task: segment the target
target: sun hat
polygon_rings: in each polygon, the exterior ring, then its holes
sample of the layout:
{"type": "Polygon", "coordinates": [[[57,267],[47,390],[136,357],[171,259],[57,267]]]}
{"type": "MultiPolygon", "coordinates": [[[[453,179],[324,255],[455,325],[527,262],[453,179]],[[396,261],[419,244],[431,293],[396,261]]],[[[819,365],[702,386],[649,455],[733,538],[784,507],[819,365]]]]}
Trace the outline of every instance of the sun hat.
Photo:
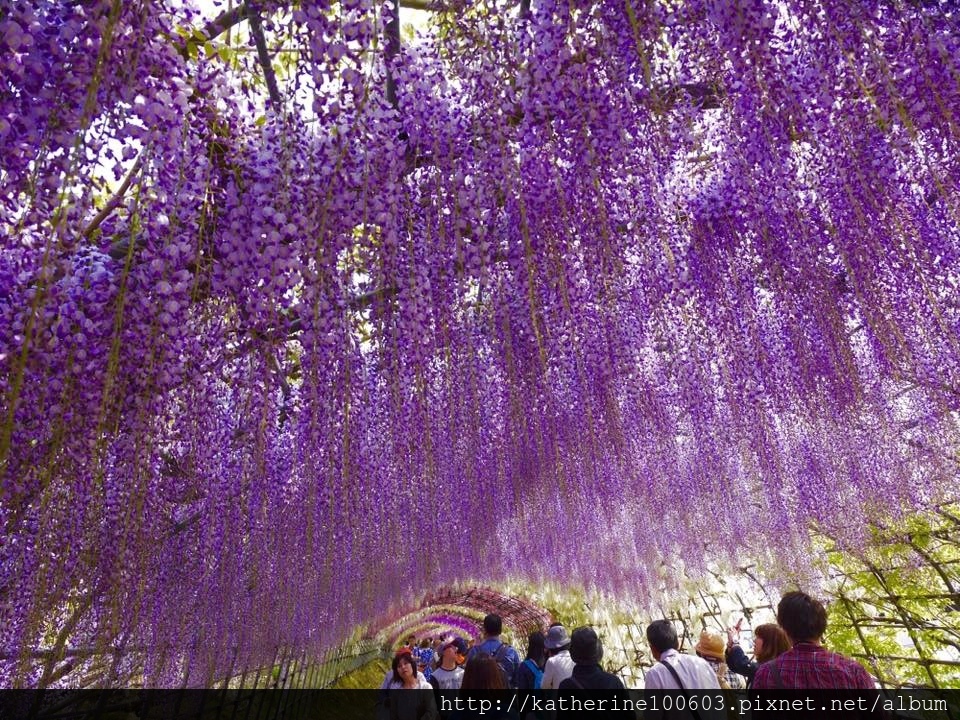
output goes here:
{"type": "Polygon", "coordinates": [[[566,629],[561,625],[554,625],[548,629],[544,642],[544,646],[548,649],[553,650],[570,644],[571,640],[567,633],[566,629]]]}
{"type": "Polygon", "coordinates": [[[694,649],[700,655],[720,660],[724,660],[726,643],[720,634],[712,633],[705,630],[701,634],[699,640],[694,649]]]}

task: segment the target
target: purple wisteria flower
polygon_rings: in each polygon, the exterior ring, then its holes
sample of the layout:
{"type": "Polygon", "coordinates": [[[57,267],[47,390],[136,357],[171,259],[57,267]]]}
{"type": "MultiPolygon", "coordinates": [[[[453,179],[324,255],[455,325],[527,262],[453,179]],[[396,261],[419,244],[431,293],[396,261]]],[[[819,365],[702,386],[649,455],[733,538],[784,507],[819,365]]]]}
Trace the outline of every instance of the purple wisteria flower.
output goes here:
{"type": "MultiPolygon", "coordinates": [[[[211,10],[188,2],[74,2],[0,3],[0,686],[69,686],[96,670],[103,685],[200,686],[286,658],[319,657],[363,624],[457,578],[487,584],[514,578],[588,586],[634,605],[655,604],[661,568],[681,560],[688,570],[743,554],[792,559],[812,526],[865,543],[870,522],[955,498],[957,413],[960,408],[960,84],[958,14],[950,3],[784,2],[574,3],[534,0],[526,13],[501,0],[436,2],[430,28],[413,41],[390,35],[395,2],[248,2],[211,10]]],[[[437,615],[433,622],[466,629],[456,618],[437,615]]]]}

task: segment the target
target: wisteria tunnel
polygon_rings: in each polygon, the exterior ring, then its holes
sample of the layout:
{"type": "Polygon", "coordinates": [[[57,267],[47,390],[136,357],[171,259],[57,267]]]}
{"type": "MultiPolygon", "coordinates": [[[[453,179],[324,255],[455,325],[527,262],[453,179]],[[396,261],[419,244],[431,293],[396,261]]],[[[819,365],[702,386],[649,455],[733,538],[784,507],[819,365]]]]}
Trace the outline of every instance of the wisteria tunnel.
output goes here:
{"type": "Polygon", "coordinates": [[[480,635],[483,615],[497,611],[514,646],[555,621],[595,627],[605,643],[604,667],[639,689],[652,662],[643,629],[653,618],[673,619],[688,650],[702,631],[772,622],[780,595],[799,587],[828,605],[826,645],[860,661],[880,687],[960,688],[960,7],[950,0],[400,0],[0,0],[0,688],[378,687],[395,646],[408,636],[480,635]]]}

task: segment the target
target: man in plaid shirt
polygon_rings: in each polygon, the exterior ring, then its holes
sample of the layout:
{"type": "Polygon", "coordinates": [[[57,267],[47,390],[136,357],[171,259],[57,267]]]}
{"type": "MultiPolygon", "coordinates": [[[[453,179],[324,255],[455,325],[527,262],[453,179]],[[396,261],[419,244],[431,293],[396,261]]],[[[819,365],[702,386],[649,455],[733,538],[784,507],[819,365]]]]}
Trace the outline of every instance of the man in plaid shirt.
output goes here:
{"type": "Polygon", "coordinates": [[[859,663],[842,655],[827,650],[821,644],[821,639],[826,629],[827,621],[825,608],[819,601],[801,592],[789,592],[782,597],[777,610],[777,621],[787,634],[793,644],[792,648],[778,657],[759,666],[754,677],[753,689],[875,689],[876,685],[864,667],[859,663]]]}

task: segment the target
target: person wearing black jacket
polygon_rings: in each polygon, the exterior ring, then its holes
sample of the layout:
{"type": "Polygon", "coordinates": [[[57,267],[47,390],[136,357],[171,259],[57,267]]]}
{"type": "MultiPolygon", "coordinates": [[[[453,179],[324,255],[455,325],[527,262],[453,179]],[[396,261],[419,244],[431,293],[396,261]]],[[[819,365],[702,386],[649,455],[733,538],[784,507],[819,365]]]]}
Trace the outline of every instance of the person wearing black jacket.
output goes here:
{"type": "MultiPolygon", "coordinates": [[[[581,700],[606,700],[603,715],[635,720],[636,714],[632,709],[630,698],[621,679],[614,674],[604,671],[600,664],[603,654],[602,644],[594,629],[587,627],[579,627],[571,634],[570,654],[575,664],[572,675],[559,684],[558,698],[564,696],[581,700]]],[[[557,720],[583,717],[586,713],[572,710],[557,710],[557,720]]]]}

